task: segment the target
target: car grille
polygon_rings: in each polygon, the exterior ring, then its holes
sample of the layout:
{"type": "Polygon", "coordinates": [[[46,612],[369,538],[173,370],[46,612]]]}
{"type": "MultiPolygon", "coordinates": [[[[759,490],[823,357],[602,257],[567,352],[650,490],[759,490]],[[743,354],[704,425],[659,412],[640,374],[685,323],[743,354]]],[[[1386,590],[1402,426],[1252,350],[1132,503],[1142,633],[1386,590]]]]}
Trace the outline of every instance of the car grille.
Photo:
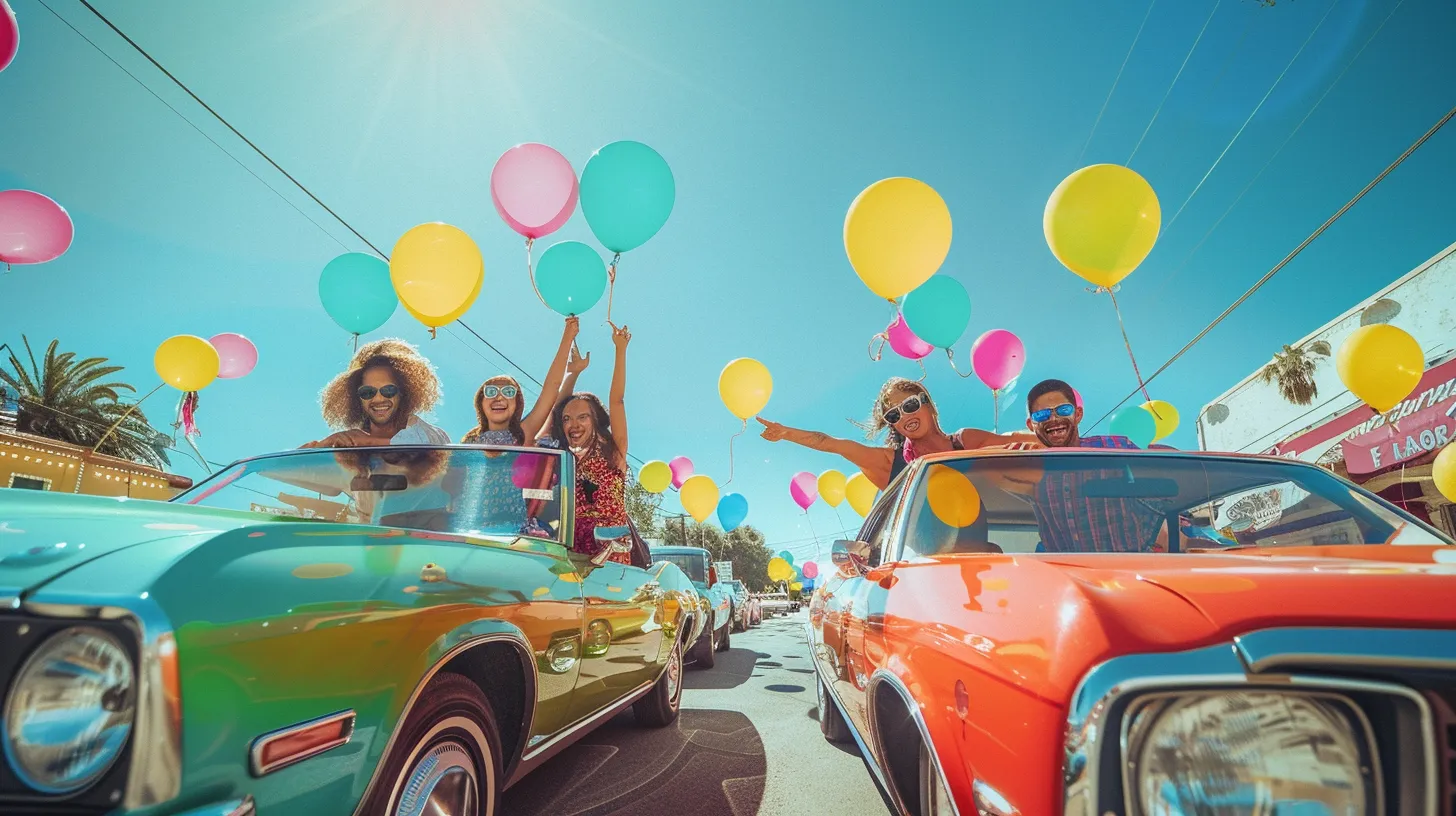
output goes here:
{"type": "Polygon", "coordinates": [[[1428,691],[1425,695],[1431,707],[1435,721],[1437,742],[1437,768],[1440,779],[1440,806],[1437,811],[1444,816],[1456,816],[1456,691],[1447,690],[1439,692],[1428,691]]]}

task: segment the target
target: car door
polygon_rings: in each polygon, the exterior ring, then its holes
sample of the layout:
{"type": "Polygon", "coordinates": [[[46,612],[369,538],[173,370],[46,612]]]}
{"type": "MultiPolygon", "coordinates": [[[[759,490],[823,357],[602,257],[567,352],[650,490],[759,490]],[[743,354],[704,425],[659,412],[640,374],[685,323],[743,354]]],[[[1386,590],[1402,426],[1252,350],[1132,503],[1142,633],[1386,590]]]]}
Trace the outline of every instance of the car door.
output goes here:
{"type": "Polygon", "coordinates": [[[571,704],[573,718],[578,720],[588,716],[656,678],[664,659],[663,623],[666,614],[664,596],[655,577],[662,565],[648,569],[609,561],[600,567],[593,567],[583,558],[573,556],[583,583],[584,620],[581,666],[571,704]]]}

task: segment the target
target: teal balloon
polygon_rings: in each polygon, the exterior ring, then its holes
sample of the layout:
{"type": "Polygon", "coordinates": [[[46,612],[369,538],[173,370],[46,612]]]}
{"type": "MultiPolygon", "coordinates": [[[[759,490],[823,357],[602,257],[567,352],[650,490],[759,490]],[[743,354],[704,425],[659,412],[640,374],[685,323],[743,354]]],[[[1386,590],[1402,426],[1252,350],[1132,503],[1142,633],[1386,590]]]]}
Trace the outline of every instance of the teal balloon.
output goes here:
{"type": "Polygon", "coordinates": [[[933,346],[947,348],[954,346],[965,332],[971,317],[971,301],[968,292],[960,282],[948,275],[935,275],[903,298],[902,313],[906,324],[915,335],[933,346]]]}
{"type": "Polygon", "coordinates": [[[788,551],[787,550],[779,552],[778,557],[782,558],[792,566],[793,566],[794,562],[794,556],[788,551]]]}
{"type": "Polygon", "coordinates": [[[748,503],[745,497],[737,493],[730,493],[722,496],[717,507],[717,514],[723,531],[731,531],[743,523],[748,513],[748,503]]]}
{"type": "Polygon", "coordinates": [[[399,302],[391,281],[388,263],[373,255],[362,253],[348,253],[335,258],[324,267],[319,280],[319,296],[325,310],[334,321],[347,331],[356,334],[364,334],[380,328],[394,314],[399,302]]]}
{"type": "Polygon", "coordinates": [[[597,251],[588,245],[577,241],[565,241],[554,244],[545,251],[537,262],[534,272],[537,290],[549,308],[563,315],[581,315],[596,305],[606,290],[608,282],[605,264],[597,251]]]}
{"type": "Polygon", "coordinates": [[[631,141],[618,141],[602,147],[590,158],[582,172],[579,195],[581,210],[597,240],[611,252],[622,253],[637,248],[653,237],[667,221],[675,201],[675,184],[671,170],[661,155],[646,145],[631,141]]]}
{"type": "Polygon", "coordinates": [[[1151,413],[1140,406],[1128,406],[1118,411],[1112,418],[1110,427],[1113,435],[1124,436],[1141,448],[1146,448],[1153,440],[1156,434],[1156,421],[1151,413]]]}

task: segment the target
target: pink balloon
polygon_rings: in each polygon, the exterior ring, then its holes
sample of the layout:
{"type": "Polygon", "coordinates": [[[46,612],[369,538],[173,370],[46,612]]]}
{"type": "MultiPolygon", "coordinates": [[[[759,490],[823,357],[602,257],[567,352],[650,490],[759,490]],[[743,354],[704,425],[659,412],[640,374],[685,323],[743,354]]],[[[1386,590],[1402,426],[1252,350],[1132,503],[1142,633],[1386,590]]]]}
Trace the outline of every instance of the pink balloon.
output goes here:
{"type": "Polygon", "coordinates": [[[512,464],[512,481],[517,488],[524,489],[537,488],[544,458],[542,454],[524,453],[517,456],[512,464]]]}
{"type": "Polygon", "coordinates": [[[235,379],[243,377],[252,371],[257,364],[258,353],[254,344],[243,335],[234,333],[223,333],[212,337],[209,341],[217,350],[221,360],[218,377],[224,379],[235,379]]]}
{"type": "Polygon", "coordinates": [[[0,193],[0,261],[11,264],[37,264],[54,260],[67,250],[74,238],[74,228],[69,215],[57,202],[39,193],[25,190],[7,190],[0,193]]]}
{"type": "Polygon", "coordinates": [[[579,183],[570,162],[552,147],[535,143],[525,143],[507,150],[496,163],[491,174],[491,196],[498,213],[511,229],[528,238],[537,239],[555,232],[569,219],[577,204],[579,183]]]}
{"type": "Polygon", "coordinates": [[[812,579],[817,577],[819,571],[816,563],[812,561],[804,563],[802,567],[802,574],[805,579],[812,579]]]}
{"type": "Polygon", "coordinates": [[[1025,362],[1025,351],[1021,340],[1009,330],[995,329],[982,334],[974,343],[972,349],[972,367],[977,376],[992,390],[999,390],[1003,388],[1020,374],[1025,362]]]}
{"type": "Polygon", "coordinates": [[[895,353],[908,359],[917,360],[926,356],[933,351],[933,347],[914,334],[907,325],[902,315],[897,315],[896,321],[889,326],[886,331],[889,345],[895,353]]]}
{"type": "Polygon", "coordinates": [[[1078,391],[1074,388],[1073,390],[1074,402],[1076,408],[1083,408],[1083,402],[1082,397],[1078,391]]]}
{"type": "Polygon", "coordinates": [[[807,510],[817,499],[817,485],[818,479],[815,474],[808,472],[800,472],[791,479],[790,492],[792,498],[802,509],[807,510]]]}
{"type": "Polygon", "coordinates": [[[5,0],[0,0],[0,71],[4,70],[13,60],[18,50],[19,42],[19,30],[18,23],[13,10],[5,0]]]}
{"type": "Polygon", "coordinates": [[[694,475],[694,466],[692,462],[688,457],[682,456],[673,459],[668,463],[672,474],[672,483],[674,487],[680,489],[685,481],[694,475]]]}

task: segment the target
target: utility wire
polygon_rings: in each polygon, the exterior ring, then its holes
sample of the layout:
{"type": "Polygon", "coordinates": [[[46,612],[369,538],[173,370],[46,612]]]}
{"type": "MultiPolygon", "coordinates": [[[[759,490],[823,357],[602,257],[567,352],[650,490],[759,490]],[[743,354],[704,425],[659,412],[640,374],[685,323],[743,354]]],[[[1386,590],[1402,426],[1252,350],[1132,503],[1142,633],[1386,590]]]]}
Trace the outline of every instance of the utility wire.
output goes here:
{"type": "Polygon", "coordinates": [[[1208,27],[1221,4],[1222,0],[1218,0],[1215,4],[1194,42],[1184,59],[1148,124],[1136,144],[1125,165],[1130,166],[1139,149],[1162,110],[1193,54],[1196,50],[1208,27]]]}
{"type": "Polygon", "coordinates": [[[1087,139],[1078,155],[1076,166],[1080,167],[1083,158],[1108,107],[1133,52],[1156,4],[1157,0],[1152,0],[1143,19],[1105,100],[1101,108],[1087,139]]]}
{"type": "MultiPolygon", "coordinates": [[[[1433,136],[1456,115],[1456,107],[1453,107],[1437,122],[1378,175],[1244,293],[1166,362],[1143,381],[1141,385],[1145,386],[1170,367],[1261,288],[1376,186],[1433,136]]],[[[1090,427],[1096,427],[1144,389],[1138,388],[1125,397],[1090,427]]]]}

